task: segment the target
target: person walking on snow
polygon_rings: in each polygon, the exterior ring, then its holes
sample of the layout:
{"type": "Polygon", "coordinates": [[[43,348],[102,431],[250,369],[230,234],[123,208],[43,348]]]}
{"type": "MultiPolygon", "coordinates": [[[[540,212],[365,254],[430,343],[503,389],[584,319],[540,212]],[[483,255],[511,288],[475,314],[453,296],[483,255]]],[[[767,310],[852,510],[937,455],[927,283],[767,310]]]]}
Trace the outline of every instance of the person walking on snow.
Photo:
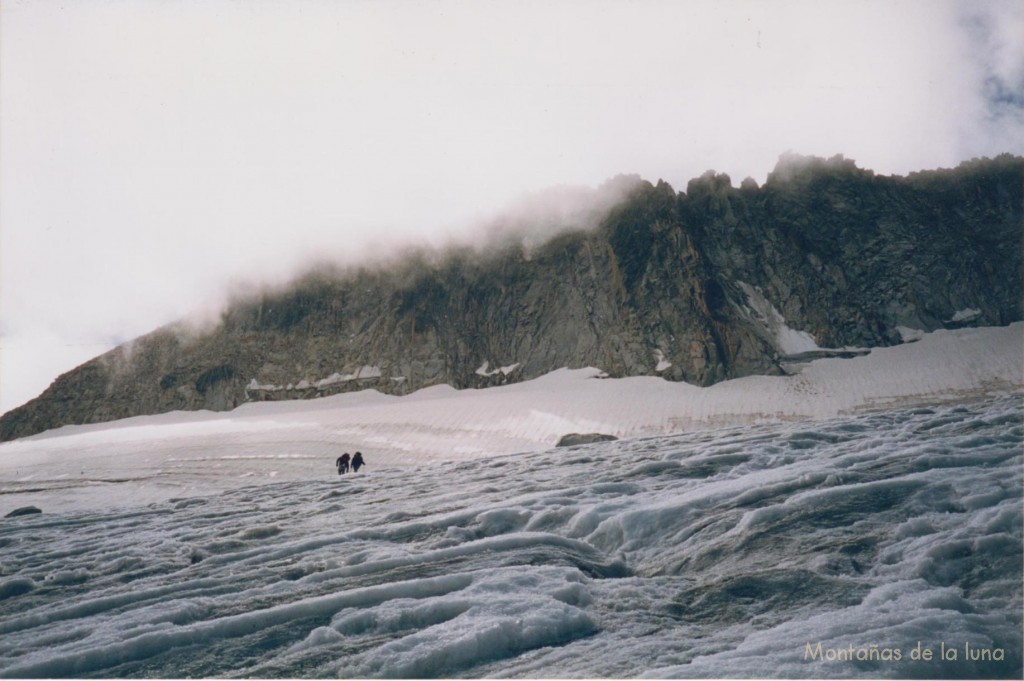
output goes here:
{"type": "Polygon", "coordinates": [[[336,466],[338,469],[338,473],[339,475],[347,473],[349,467],[350,455],[346,452],[340,457],[336,461],[336,466]]]}
{"type": "Polygon", "coordinates": [[[363,457],[361,453],[357,451],[352,459],[352,464],[353,472],[358,472],[359,468],[365,464],[363,457]]]}

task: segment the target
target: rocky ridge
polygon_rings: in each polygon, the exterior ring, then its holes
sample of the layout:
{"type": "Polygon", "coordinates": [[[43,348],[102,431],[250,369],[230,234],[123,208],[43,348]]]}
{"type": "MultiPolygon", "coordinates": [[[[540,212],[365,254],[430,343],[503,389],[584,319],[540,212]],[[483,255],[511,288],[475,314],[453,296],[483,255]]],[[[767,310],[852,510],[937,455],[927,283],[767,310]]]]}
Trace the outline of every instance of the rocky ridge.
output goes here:
{"type": "Polygon", "coordinates": [[[398,395],[443,382],[458,388],[480,388],[533,378],[561,367],[599,366],[608,376],[651,375],[703,385],[754,373],[783,373],[792,360],[912,341],[923,332],[966,325],[1005,325],[1022,319],[1021,259],[1024,218],[1024,159],[1005,155],[905,177],[878,176],[843,158],[783,157],[762,187],[749,179],[734,188],[729,176],[708,172],[678,192],[666,183],[618,178],[626,198],[602,212],[596,226],[568,225],[545,243],[512,232],[481,253],[467,248],[412,256],[392,265],[351,270],[317,269],[282,291],[268,291],[237,300],[224,311],[216,327],[197,334],[175,323],[117,348],[59,377],[40,397],[0,417],[0,440],[9,440],[67,424],[90,423],[181,409],[229,410],[248,401],[308,398],[368,388],[398,395]]]}

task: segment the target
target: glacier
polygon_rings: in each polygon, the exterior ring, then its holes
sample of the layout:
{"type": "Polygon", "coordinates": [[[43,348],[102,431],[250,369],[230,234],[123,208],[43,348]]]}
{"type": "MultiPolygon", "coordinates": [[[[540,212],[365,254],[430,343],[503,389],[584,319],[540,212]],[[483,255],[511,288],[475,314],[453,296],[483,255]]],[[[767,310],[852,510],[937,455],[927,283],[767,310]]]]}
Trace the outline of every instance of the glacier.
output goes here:
{"type": "Polygon", "coordinates": [[[582,370],[480,392],[433,388],[399,399],[368,392],[298,403],[254,404],[227,414],[174,414],[103,425],[70,427],[0,446],[0,496],[4,510],[32,502],[45,512],[0,520],[0,677],[74,677],[318,677],[1021,678],[1022,670],[1022,581],[1024,574],[1024,392],[1020,370],[1022,325],[1006,329],[947,331],[863,357],[815,360],[796,376],[748,379],[705,390],[652,379],[606,379],[582,370]],[[549,435],[566,429],[611,431],[623,440],[554,449],[549,435]],[[368,467],[358,474],[336,475],[331,464],[342,443],[367,453],[368,467]]]}

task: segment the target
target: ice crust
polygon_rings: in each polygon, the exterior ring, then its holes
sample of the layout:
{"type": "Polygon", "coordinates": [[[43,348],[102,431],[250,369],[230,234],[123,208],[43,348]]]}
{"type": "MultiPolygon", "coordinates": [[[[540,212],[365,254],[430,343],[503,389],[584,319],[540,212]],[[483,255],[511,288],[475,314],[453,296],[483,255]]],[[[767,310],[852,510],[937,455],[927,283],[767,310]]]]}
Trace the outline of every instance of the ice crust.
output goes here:
{"type": "Polygon", "coordinates": [[[371,468],[416,466],[438,461],[463,460],[551,448],[567,433],[602,433],[624,438],[669,434],[735,425],[821,419],[902,404],[957,400],[1024,389],[1024,323],[1006,327],[934,332],[911,344],[873,350],[869,355],[846,359],[815,359],[793,376],[751,376],[703,388],[650,376],[608,380],[599,369],[560,370],[535,380],[480,390],[458,390],[440,384],[400,398],[368,390],[311,400],[249,403],[231,412],[178,412],[86,426],[70,426],[0,445],[0,497],[11,509],[32,504],[49,511],[82,509],[94,504],[133,504],[207,492],[274,479],[307,479],[324,474],[343,451],[363,451],[371,468]],[[97,484],[108,488],[108,494],[95,494],[97,484]],[[130,495],[116,491],[127,485],[130,495]]]}
{"type": "Polygon", "coordinates": [[[457,391],[442,385],[398,399],[371,391],[304,402],[251,405],[227,414],[176,414],[66,429],[0,446],[1,512],[33,503],[44,513],[0,521],[0,677],[670,677],[1021,678],[1022,669],[1022,579],[1024,575],[1024,398],[1021,324],[1003,329],[968,329],[927,335],[917,342],[850,359],[814,360],[797,376],[743,379],[704,389],[652,379],[600,379],[598,370],[562,371],[539,380],[482,391],[457,391]],[[901,660],[806,659],[806,645],[828,650],[900,649],[901,660]],[[552,437],[569,432],[607,432],[626,439],[553,450],[552,437]],[[332,464],[341,448],[366,452],[369,464],[360,474],[336,475],[332,464]],[[960,649],[960,660],[910,660],[918,642],[937,651],[942,644],[960,649]],[[965,660],[964,646],[1000,653],[1000,659],[965,660]]]}
{"type": "Polygon", "coordinates": [[[895,408],[819,421],[758,424],[477,459],[272,482],[139,506],[62,512],[7,519],[0,526],[0,677],[158,676],[347,677],[527,676],[1020,678],[1021,658],[1023,397],[1015,394],[940,405],[895,408]],[[910,661],[908,652],[919,642],[1003,650],[999,661],[910,661]],[[805,644],[835,649],[876,645],[902,649],[902,661],[806,661],[805,644]]]}
{"type": "Polygon", "coordinates": [[[764,296],[761,290],[743,282],[738,283],[746,295],[749,303],[747,310],[749,314],[759,321],[770,335],[777,350],[783,354],[794,355],[806,352],[812,352],[820,349],[815,340],[809,333],[793,329],[789,327],[785,318],[764,296]]]}

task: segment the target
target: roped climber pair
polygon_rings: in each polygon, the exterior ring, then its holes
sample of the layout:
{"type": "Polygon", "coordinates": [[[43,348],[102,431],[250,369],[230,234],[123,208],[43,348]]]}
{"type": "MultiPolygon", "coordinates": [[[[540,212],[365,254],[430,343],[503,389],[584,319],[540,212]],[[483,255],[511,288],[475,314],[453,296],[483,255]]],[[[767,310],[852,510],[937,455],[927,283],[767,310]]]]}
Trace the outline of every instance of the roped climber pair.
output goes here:
{"type": "Polygon", "coordinates": [[[346,452],[336,460],[336,465],[339,475],[347,473],[351,465],[352,472],[357,472],[365,463],[362,453],[357,451],[352,457],[346,452]]]}

